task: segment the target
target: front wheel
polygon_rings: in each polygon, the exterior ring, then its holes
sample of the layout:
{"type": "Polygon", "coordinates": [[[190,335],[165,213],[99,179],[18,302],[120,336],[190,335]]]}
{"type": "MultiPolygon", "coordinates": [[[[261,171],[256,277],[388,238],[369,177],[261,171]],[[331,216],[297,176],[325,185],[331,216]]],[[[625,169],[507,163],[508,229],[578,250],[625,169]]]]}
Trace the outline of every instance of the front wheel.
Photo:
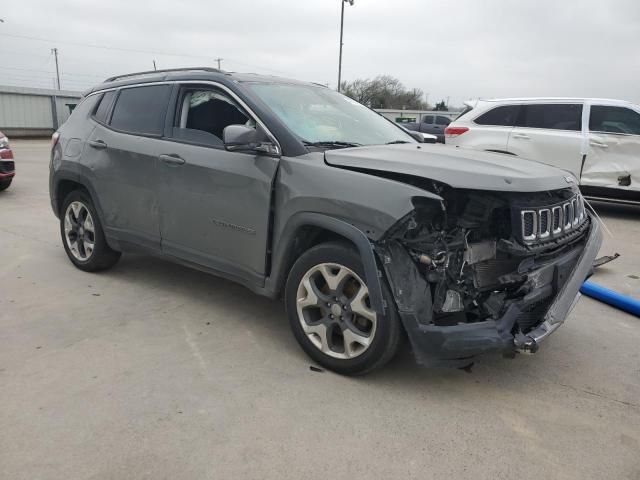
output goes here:
{"type": "Polygon", "coordinates": [[[91,272],[107,269],[114,265],[120,257],[121,253],[111,249],[106,242],[101,224],[90,197],[86,192],[79,190],[70,193],[63,202],[60,219],[60,227],[63,244],[69,258],[75,266],[82,270],[91,272]]]}
{"type": "Polygon", "coordinates": [[[388,289],[383,284],[383,293],[388,307],[386,315],[379,314],[372,309],[362,263],[357,252],[347,244],[332,242],[319,245],[304,253],[295,263],[288,277],[285,294],[287,313],[294,336],[307,354],[319,364],[338,373],[349,375],[363,374],[383,366],[397,353],[401,337],[401,326],[388,289]]]}

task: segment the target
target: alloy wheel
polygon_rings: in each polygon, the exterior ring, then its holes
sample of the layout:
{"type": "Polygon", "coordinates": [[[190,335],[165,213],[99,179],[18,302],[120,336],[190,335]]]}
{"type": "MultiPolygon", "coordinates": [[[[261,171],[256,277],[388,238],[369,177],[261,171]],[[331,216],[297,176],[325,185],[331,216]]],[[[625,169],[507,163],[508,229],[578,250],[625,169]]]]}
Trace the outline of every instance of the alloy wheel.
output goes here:
{"type": "Polygon", "coordinates": [[[68,249],[76,259],[83,262],[88,260],[91,256],[95,247],[95,225],[91,214],[86,205],[78,201],[74,201],[67,207],[64,218],[64,225],[65,239],[68,249]]]}
{"type": "Polygon", "coordinates": [[[298,318],[304,332],[312,344],[326,355],[340,359],[354,358],[364,353],[372,343],[376,331],[377,315],[370,305],[368,288],[359,276],[349,268],[335,263],[323,263],[314,266],[305,273],[298,286],[296,301],[298,318]]]}

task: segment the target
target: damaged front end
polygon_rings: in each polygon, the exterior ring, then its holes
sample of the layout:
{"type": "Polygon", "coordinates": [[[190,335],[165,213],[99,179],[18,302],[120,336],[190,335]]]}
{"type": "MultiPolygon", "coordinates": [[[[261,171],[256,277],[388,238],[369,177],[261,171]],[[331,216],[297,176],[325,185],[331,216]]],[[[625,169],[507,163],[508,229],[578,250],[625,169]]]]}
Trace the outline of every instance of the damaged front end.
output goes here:
{"type": "Polygon", "coordinates": [[[374,245],[387,277],[400,315],[413,347],[418,363],[426,365],[442,364],[456,366],[468,364],[471,357],[490,351],[534,353],[539,342],[560,325],[578,298],[580,285],[588,275],[601,243],[600,227],[588,213],[577,188],[535,193],[493,192],[456,189],[434,182],[427,187],[443,200],[415,198],[413,211],[400,221],[374,245]]]}

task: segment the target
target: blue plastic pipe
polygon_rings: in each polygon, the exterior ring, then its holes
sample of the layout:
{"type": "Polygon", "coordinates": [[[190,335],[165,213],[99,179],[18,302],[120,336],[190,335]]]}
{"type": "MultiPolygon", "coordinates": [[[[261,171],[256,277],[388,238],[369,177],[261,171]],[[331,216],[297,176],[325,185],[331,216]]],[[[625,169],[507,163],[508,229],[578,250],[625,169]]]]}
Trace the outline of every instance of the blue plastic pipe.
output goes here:
{"type": "Polygon", "coordinates": [[[640,317],[640,300],[638,300],[603,287],[590,281],[585,281],[580,290],[583,294],[601,301],[634,315],[640,317]]]}

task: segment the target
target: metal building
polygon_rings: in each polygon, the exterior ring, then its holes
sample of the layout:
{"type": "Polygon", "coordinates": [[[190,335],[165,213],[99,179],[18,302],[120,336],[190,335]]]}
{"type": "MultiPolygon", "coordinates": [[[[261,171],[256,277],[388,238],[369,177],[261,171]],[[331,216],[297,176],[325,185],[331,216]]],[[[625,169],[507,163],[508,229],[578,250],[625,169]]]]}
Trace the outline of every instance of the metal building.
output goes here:
{"type": "Polygon", "coordinates": [[[0,130],[10,137],[47,136],[52,134],[69,116],[81,98],[81,93],[73,91],[5,86],[0,86],[0,130]]]}

